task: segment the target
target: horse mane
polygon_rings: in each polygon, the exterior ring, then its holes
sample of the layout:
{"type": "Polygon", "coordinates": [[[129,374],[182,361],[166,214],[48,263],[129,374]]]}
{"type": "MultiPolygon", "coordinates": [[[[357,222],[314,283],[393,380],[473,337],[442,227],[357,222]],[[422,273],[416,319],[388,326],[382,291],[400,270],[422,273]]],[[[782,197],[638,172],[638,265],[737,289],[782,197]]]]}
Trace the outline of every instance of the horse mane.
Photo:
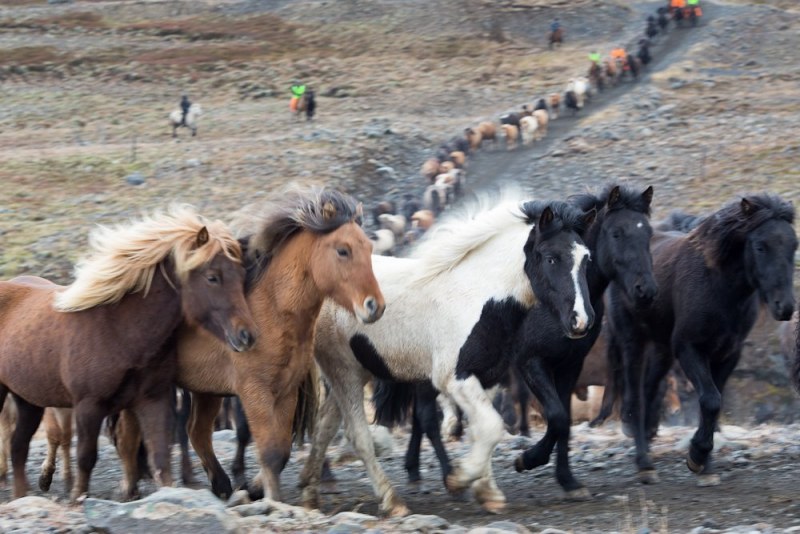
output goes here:
{"type": "Polygon", "coordinates": [[[233,261],[241,261],[241,248],[226,225],[220,221],[208,222],[199,216],[192,207],[185,205],[172,205],[166,213],[158,212],[125,226],[99,227],[90,234],[89,243],[92,253],[78,262],[75,267],[75,281],[55,297],[54,306],[57,311],[69,312],[87,309],[95,306],[117,302],[127,294],[142,291],[146,295],[151,285],[157,266],[169,256],[174,263],[175,271],[180,280],[185,280],[188,273],[208,262],[218,254],[223,253],[233,261]],[[197,247],[198,233],[204,228],[208,231],[208,243],[197,247]]]}
{"type": "Polygon", "coordinates": [[[522,207],[522,211],[524,214],[528,223],[532,225],[538,221],[544,209],[550,208],[554,216],[553,221],[548,228],[543,234],[543,238],[547,239],[552,235],[565,230],[570,230],[574,231],[580,235],[584,235],[588,228],[585,220],[586,211],[590,211],[592,207],[585,210],[583,208],[564,201],[543,201],[538,200],[525,202],[522,207]]]}
{"type": "Polygon", "coordinates": [[[428,231],[409,256],[423,261],[413,277],[418,284],[431,281],[441,274],[452,269],[462,261],[472,252],[491,240],[508,228],[521,223],[530,224],[528,217],[523,211],[518,192],[512,188],[507,188],[495,193],[483,193],[468,201],[428,231]]]}
{"type": "Polygon", "coordinates": [[[361,206],[351,196],[333,189],[316,187],[306,188],[292,186],[286,190],[263,202],[248,205],[237,212],[231,225],[247,244],[245,259],[245,267],[247,271],[246,287],[248,291],[267,269],[272,259],[286,242],[296,233],[305,230],[320,234],[329,233],[350,222],[362,223],[361,206]]]}
{"type": "Polygon", "coordinates": [[[612,190],[616,187],[619,187],[619,196],[617,200],[607,211],[612,211],[626,209],[642,213],[648,216],[650,215],[650,205],[642,195],[641,191],[625,184],[609,183],[601,190],[599,194],[595,194],[588,192],[575,194],[568,197],[568,202],[578,207],[584,211],[588,211],[593,208],[597,210],[599,216],[602,216],[603,210],[607,203],[612,190]]]}
{"type": "Polygon", "coordinates": [[[662,232],[673,231],[684,233],[689,233],[701,223],[707,217],[689,214],[678,210],[675,210],[670,213],[665,220],[661,221],[655,225],[655,229],[662,232]]]}
{"type": "Polygon", "coordinates": [[[741,200],[731,202],[716,212],[704,218],[688,235],[689,242],[702,251],[707,263],[711,266],[723,265],[737,250],[750,232],[770,220],[781,220],[793,225],[794,219],[794,208],[792,204],[778,196],[764,193],[745,197],[741,200]],[[751,206],[750,214],[745,216],[742,212],[742,203],[745,199],[751,206]]]}

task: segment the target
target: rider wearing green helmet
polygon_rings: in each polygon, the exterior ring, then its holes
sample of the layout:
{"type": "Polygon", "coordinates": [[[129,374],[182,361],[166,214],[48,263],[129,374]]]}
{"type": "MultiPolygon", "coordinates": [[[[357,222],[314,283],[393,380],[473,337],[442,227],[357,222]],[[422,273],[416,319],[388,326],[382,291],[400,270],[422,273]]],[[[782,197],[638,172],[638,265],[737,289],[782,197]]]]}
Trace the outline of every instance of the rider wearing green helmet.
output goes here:
{"type": "Polygon", "coordinates": [[[699,4],[699,0],[687,0],[687,5],[692,7],[700,5],[699,4]]]}
{"type": "Polygon", "coordinates": [[[306,86],[297,81],[291,85],[291,91],[293,96],[299,99],[305,94],[306,86]]]}
{"type": "Polygon", "coordinates": [[[601,55],[595,51],[593,51],[589,54],[589,58],[591,62],[596,63],[599,67],[601,64],[601,55]]]}

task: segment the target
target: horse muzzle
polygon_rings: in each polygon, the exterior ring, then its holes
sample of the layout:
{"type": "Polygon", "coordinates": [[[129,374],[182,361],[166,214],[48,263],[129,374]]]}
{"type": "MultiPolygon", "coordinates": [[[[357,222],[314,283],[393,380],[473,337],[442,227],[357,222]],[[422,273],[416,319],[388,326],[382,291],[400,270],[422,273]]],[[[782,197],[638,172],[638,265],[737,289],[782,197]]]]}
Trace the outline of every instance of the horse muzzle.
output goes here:
{"type": "Polygon", "coordinates": [[[371,296],[366,298],[361,306],[357,306],[355,314],[364,324],[369,324],[374,322],[381,318],[385,310],[385,304],[381,299],[380,301],[376,298],[371,296]]]}
{"type": "Polygon", "coordinates": [[[256,337],[249,329],[242,327],[234,332],[226,331],[226,340],[231,348],[236,352],[244,352],[251,349],[255,345],[256,337]]]}

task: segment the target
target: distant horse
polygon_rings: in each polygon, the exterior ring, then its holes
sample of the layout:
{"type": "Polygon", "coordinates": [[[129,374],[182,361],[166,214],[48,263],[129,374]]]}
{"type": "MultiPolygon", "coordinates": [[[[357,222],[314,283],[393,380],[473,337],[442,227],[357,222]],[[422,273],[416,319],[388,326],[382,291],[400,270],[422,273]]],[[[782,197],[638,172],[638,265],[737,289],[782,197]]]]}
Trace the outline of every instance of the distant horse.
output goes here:
{"type": "Polygon", "coordinates": [[[608,60],[604,60],[604,75],[605,79],[610,85],[614,86],[617,84],[619,76],[619,70],[616,65],[616,62],[608,60]]]}
{"type": "Polygon", "coordinates": [[[597,62],[592,62],[588,74],[588,78],[591,84],[596,87],[599,92],[605,89],[605,82],[602,68],[597,62]]]}
{"type": "Polygon", "coordinates": [[[192,136],[196,136],[199,117],[201,116],[202,110],[199,104],[192,104],[189,108],[184,121],[182,119],[183,115],[182,110],[178,109],[172,111],[169,116],[169,121],[172,128],[172,136],[173,138],[177,137],[177,129],[180,127],[186,127],[190,129],[192,136]]]}
{"type": "Polygon", "coordinates": [[[657,13],[658,14],[657,21],[661,33],[666,33],[669,23],[669,19],[667,14],[668,12],[667,8],[662,6],[658,8],[657,13]]]}
{"type": "Polygon", "coordinates": [[[539,309],[548,319],[560,325],[562,336],[582,337],[592,324],[594,314],[588,303],[585,275],[588,253],[579,237],[595,215],[558,202],[546,204],[514,201],[463,218],[456,217],[428,233],[411,258],[374,257],[373,261],[378,279],[387,295],[387,317],[374,327],[362,328],[331,303],[324,307],[316,330],[315,357],[331,386],[331,399],[323,403],[310,454],[300,478],[305,505],[318,506],[318,485],[325,451],[344,417],[346,433],[366,467],[376,495],[381,499],[381,508],[395,516],[409,512],[376,460],[363,409],[363,386],[371,375],[382,379],[409,382],[429,380],[463,409],[471,424],[473,447],[465,459],[447,478],[447,488],[454,492],[472,486],[478,501],[489,511],[500,511],[506,499],[495,483],[491,467],[491,453],[502,437],[503,423],[483,388],[493,385],[510,365],[508,340],[528,309],[539,309]]]}
{"type": "Polygon", "coordinates": [[[560,27],[555,30],[550,32],[548,36],[548,46],[551,50],[555,44],[561,45],[563,42],[564,32],[563,28],[560,27]]]}
{"type": "Polygon", "coordinates": [[[760,301],[764,303],[777,321],[789,320],[794,308],[792,282],[797,241],[793,227],[794,210],[791,204],[777,196],[756,195],[745,197],[702,219],[688,234],[675,232],[655,233],[652,243],[655,276],[660,289],[652,307],[646,310],[632,310],[625,295],[612,285],[609,295],[611,335],[621,352],[625,371],[622,421],[635,436],[637,465],[642,482],[652,482],[658,479],[648,451],[648,440],[655,435],[660,411],[659,385],[676,358],[698,395],[702,421],[691,441],[687,462],[690,470],[703,476],[702,483],[718,483],[710,459],[721,403],[722,390],[740,358],[744,341],[756,321],[760,301]],[[652,348],[644,359],[646,345],[652,348]]]}
{"type": "MultiPolygon", "coordinates": [[[[212,443],[213,424],[224,395],[239,395],[256,442],[261,470],[250,489],[255,496],[262,491],[269,499],[280,500],[279,477],[290,456],[293,435],[300,440],[313,421],[317,399],[318,379],[312,351],[313,330],[324,301],[336,303],[341,314],[360,324],[376,322],[384,312],[384,299],[372,270],[371,245],[361,227],[362,207],[349,196],[328,188],[324,189],[293,190],[263,204],[256,204],[241,210],[234,225],[245,237],[247,278],[246,287],[247,301],[259,328],[259,340],[247,357],[241,357],[190,324],[181,330],[178,340],[178,364],[177,383],[192,392],[192,410],[189,431],[192,445],[200,458],[216,495],[229,497],[233,492],[230,480],[214,454],[212,443]]],[[[129,443],[126,473],[135,476],[135,447],[129,443]]]]}
{"type": "Polygon", "coordinates": [[[568,454],[571,419],[570,410],[571,397],[582,369],[584,360],[600,333],[604,308],[603,295],[608,287],[616,288],[634,310],[646,309],[658,291],[653,275],[649,243],[652,232],[648,219],[653,192],[652,186],[640,192],[628,187],[614,185],[608,187],[598,195],[588,194],[572,196],[569,201],[583,210],[597,209],[597,218],[589,228],[585,238],[592,257],[587,276],[591,306],[595,310],[596,320],[588,335],[579,339],[564,337],[558,325],[544,318],[536,308],[527,314],[514,341],[515,362],[527,384],[542,406],[547,425],[547,431],[537,444],[523,452],[514,463],[518,472],[548,464],[553,448],[557,445],[556,479],[569,497],[581,499],[591,497],[585,487],[576,480],[570,470],[568,454]]]}
{"type": "Polygon", "coordinates": [[[78,434],[78,479],[70,494],[73,501],[88,493],[90,473],[97,459],[97,440],[103,418],[122,409],[131,409],[141,421],[159,485],[170,485],[172,481],[166,432],[170,424],[170,390],[176,369],[174,334],[185,319],[240,352],[252,347],[255,327],[243,295],[244,271],[241,265],[241,248],[227,228],[220,222],[206,223],[192,210],[183,206],[124,227],[97,229],[89,238],[94,253],[78,264],[74,283],[65,288],[36,277],[20,277],[9,282],[0,282],[0,403],[11,391],[18,407],[18,420],[11,442],[15,498],[27,494],[25,467],[31,438],[38,427],[45,407],[74,407],[78,434]],[[25,365],[18,364],[24,355],[25,365]]]}

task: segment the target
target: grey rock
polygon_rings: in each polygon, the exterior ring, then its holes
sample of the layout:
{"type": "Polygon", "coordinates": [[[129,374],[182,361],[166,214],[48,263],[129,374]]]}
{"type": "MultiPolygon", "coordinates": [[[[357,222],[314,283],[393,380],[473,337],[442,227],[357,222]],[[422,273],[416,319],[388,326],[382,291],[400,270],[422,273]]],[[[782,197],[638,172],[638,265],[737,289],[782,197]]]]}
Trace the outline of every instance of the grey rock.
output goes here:
{"type": "Polygon", "coordinates": [[[189,167],[198,167],[202,165],[202,163],[199,159],[193,158],[192,159],[188,159],[185,164],[189,167]]]}
{"type": "Polygon", "coordinates": [[[493,529],[497,529],[510,532],[515,532],[521,534],[526,534],[530,533],[530,530],[520,524],[509,521],[496,521],[488,524],[485,528],[493,529]]]}
{"type": "Polygon", "coordinates": [[[125,179],[128,184],[136,186],[141,185],[145,183],[145,179],[143,175],[139,172],[135,172],[128,175],[125,179]]]}
{"type": "Polygon", "coordinates": [[[223,503],[207,490],[194,490],[186,488],[162,488],[142,500],[125,503],[89,498],[84,502],[84,513],[90,527],[109,533],[146,534],[153,532],[183,532],[197,534],[228,532],[238,532],[234,516],[227,514],[223,503]]]}
{"type": "Polygon", "coordinates": [[[420,532],[424,533],[442,530],[449,528],[449,522],[441,517],[434,515],[412,514],[400,520],[398,526],[399,530],[407,532],[420,532]]]}

